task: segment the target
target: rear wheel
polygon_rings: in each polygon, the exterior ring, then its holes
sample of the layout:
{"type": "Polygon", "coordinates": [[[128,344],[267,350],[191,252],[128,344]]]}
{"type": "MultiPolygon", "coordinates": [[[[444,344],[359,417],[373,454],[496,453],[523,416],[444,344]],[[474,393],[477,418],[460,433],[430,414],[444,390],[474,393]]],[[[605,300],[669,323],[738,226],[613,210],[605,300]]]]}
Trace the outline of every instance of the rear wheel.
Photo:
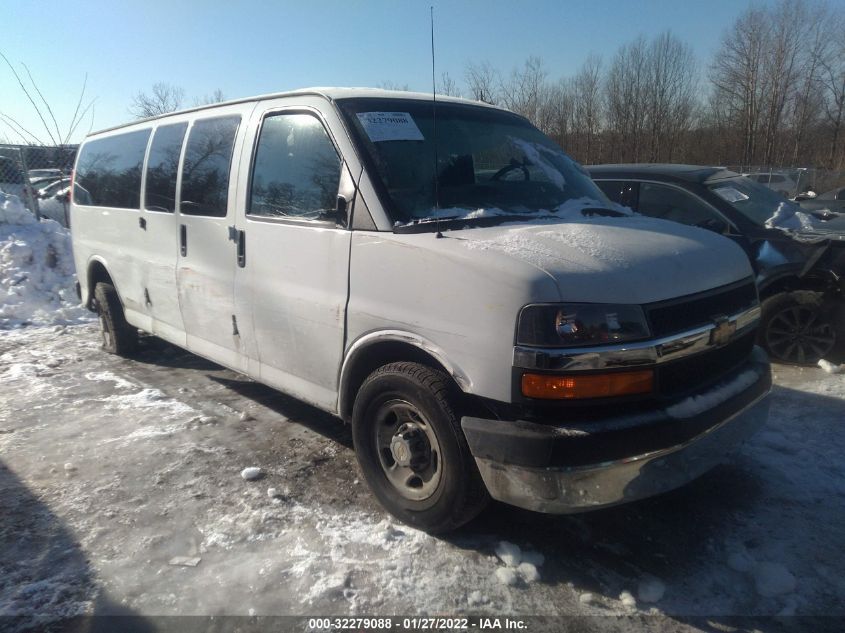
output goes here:
{"type": "Polygon", "coordinates": [[[375,496],[390,513],[411,526],[433,533],[452,530],[472,519],[484,508],[489,498],[465,439],[453,406],[458,392],[444,373],[416,363],[398,362],[379,368],[365,380],[356,397],[352,422],[356,454],[363,474],[375,496]]]}
{"type": "Polygon", "coordinates": [[[821,293],[809,291],[796,291],[775,295],[762,302],[762,318],[760,334],[760,341],[774,360],[785,363],[801,365],[815,365],[821,358],[826,358],[842,345],[837,341],[837,337],[845,337],[845,332],[838,333],[835,325],[834,306],[829,302],[825,302],[821,293]]]}
{"type": "Polygon", "coordinates": [[[110,353],[125,356],[129,355],[137,348],[138,338],[138,330],[129,324],[125,318],[123,308],[116,290],[112,284],[100,282],[95,285],[94,297],[101,327],[102,339],[102,349],[110,353]]]}

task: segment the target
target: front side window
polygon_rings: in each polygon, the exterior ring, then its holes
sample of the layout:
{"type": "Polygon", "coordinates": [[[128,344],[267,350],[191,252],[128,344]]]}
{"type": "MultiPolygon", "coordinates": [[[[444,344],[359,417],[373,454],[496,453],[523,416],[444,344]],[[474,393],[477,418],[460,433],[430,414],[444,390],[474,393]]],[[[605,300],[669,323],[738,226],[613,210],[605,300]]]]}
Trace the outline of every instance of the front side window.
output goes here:
{"type": "Polygon", "coordinates": [[[152,211],[173,212],[175,208],[177,177],[178,165],[187,123],[161,126],[155,131],[148,160],[145,190],[145,208],[152,211]]]}
{"type": "Polygon", "coordinates": [[[403,224],[443,217],[461,218],[480,210],[490,215],[511,215],[528,216],[556,211],[569,200],[595,200],[594,206],[608,206],[609,202],[581,167],[571,159],[552,141],[522,117],[492,108],[401,99],[374,99],[356,98],[338,101],[351,133],[381,184],[393,222],[403,224]]]}
{"type": "Polygon", "coordinates": [[[180,213],[188,215],[197,215],[215,217],[225,217],[227,213],[228,191],[229,179],[234,143],[240,120],[239,115],[200,120],[194,123],[189,132],[183,165],[180,198],[180,213]]]}
{"type": "Polygon", "coordinates": [[[725,228],[725,223],[715,211],[710,206],[691,194],[675,187],[642,182],[639,189],[638,211],[644,215],[713,230],[720,231],[725,228]]]}
{"type": "Polygon", "coordinates": [[[141,174],[143,162],[150,133],[148,129],[93,140],[84,144],[81,150],[76,169],[76,182],[78,189],[74,187],[74,201],[81,204],[89,204],[93,206],[133,209],[140,209],[141,174]],[[85,191],[87,195],[83,196],[78,195],[78,191],[85,191]]]}
{"type": "Polygon", "coordinates": [[[341,161],[322,123],[314,115],[297,113],[271,115],[264,120],[259,137],[254,163],[248,213],[255,216],[292,218],[318,220],[336,207],[341,161]]]}

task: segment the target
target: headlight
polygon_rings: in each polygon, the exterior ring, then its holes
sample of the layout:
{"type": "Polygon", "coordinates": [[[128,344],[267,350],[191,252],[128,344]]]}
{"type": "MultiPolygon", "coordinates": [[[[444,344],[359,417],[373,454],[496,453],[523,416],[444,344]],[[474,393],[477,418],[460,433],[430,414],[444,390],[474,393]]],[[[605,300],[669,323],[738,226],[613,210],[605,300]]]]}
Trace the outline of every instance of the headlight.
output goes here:
{"type": "Polygon", "coordinates": [[[570,347],[612,344],[645,339],[649,338],[649,330],[642,307],[635,305],[593,304],[574,304],[561,304],[530,305],[523,308],[520,314],[517,331],[517,344],[544,347],[570,347]]]}

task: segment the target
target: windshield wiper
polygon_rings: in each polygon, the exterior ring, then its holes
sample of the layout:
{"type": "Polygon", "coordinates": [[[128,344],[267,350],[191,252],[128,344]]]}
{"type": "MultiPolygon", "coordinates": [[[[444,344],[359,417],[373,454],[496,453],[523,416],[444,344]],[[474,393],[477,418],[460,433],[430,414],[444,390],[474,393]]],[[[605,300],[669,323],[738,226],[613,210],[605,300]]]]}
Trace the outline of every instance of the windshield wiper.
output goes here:
{"type": "MultiPolygon", "coordinates": [[[[447,226],[455,227],[455,225],[485,227],[494,226],[502,222],[518,220],[522,221],[532,218],[531,214],[504,214],[502,215],[493,215],[472,217],[460,216],[450,216],[439,218],[427,218],[416,220],[409,224],[399,225],[394,225],[393,229],[395,233],[405,234],[410,233],[420,233],[438,230],[447,226]]],[[[548,219],[552,219],[550,215],[548,219]]]]}

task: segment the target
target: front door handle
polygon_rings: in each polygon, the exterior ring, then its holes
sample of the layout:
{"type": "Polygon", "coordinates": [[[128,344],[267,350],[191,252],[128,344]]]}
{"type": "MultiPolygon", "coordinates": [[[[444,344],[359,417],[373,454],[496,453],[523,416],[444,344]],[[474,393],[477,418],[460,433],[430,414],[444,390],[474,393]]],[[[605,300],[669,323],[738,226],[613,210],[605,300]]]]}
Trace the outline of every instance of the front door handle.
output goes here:
{"type": "Polygon", "coordinates": [[[245,230],[239,230],[237,233],[237,263],[239,267],[243,268],[245,267],[246,259],[245,234],[245,230]]]}
{"type": "Polygon", "coordinates": [[[185,224],[180,224],[180,248],[181,256],[185,257],[187,254],[187,228],[185,224]]]}

